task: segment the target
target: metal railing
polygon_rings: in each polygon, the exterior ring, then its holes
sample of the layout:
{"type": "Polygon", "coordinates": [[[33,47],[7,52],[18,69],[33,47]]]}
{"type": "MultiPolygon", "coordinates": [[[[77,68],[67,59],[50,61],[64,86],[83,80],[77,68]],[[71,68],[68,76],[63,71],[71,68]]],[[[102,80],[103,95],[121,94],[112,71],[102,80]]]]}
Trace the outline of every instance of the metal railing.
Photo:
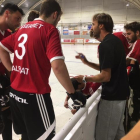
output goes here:
{"type": "Polygon", "coordinates": [[[87,100],[87,102],[86,107],[80,109],[68,122],[56,135],[53,139],[54,140],[94,140],[94,136],[96,120],[98,109],[98,103],[100,99],[101,87],[87,100]]]}

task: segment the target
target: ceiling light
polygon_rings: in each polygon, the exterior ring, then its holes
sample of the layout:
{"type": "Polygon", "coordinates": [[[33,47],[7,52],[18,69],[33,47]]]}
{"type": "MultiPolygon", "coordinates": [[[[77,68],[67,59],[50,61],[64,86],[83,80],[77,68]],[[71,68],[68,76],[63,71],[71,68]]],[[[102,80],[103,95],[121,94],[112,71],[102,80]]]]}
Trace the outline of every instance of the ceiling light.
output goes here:
{"type": "Polygon", "coordinates": [[[129,3],[127,3],[126,5],[128,8],[129,4],[129,3]]]}

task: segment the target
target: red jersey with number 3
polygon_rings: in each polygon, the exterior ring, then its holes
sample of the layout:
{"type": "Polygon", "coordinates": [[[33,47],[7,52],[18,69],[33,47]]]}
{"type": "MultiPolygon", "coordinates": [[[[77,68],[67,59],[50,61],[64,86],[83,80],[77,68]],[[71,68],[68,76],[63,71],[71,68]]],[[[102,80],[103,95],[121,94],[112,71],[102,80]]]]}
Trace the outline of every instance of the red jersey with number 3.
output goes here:
{"type": "Polygon", "coordinates": [[[140,63],[140,39],[138,39],[133,45],[132,49],[128,55],[127,54],[127,58],[137,61],[138,61],[139,65],[140,63]]]}
{"type": "Polygon", "coordinates": [[[12,68],[11,79],[11,87],[16,90],[18,91],[30,93],[35,93],[39,94],[50,93],[51,89],[49,85],[49,79],[51,68],[51,62],[57,59],[64,59],[64,58],[61,47],[60,36],[58,31],[57,28],[52,25],[45,22],[41,19],[35,19],[34,21],[26,23],[25,25],[21,26],[17,32],[6,38],[2,41],[1,41],[0,45],[9,52],[14,53],[14,59],[12,68]]]}

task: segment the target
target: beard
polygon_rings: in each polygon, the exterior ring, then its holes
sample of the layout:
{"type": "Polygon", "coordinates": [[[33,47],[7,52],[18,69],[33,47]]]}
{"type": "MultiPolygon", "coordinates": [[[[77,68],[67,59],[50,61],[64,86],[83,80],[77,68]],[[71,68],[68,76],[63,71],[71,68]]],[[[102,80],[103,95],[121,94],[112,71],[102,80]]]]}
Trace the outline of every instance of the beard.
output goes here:
{"type": "Polygon", "coordinates": [[[97,29],[93,31],[93,37],[96,39],[98,39],[100,36],[101,31],[98,29],[97,29]]]}
{"type": "Polygon", "coordinates": [[[9,20],[7,20],[7,24],[8,28],[9,29],[13,31],[15,30],[15,27],[14,27],[12,22],[9,20]]]}
{"type": "Polygon", "coordinates": [[[93,37],[93,30],[90,30],[90,37],[93,37]]]}
{"type": "Polygon", "coordinates": [[[13,31],[16,29],[14,27],[9,24],[8,26],[8,30],[9,28],[12,32],[13,31]]]}
{"type": "Polygon", "coordinates": [[[129,43],[133,43],[137,40],[137,36],[135,34],[130,41],[130,39],[128,39],[129,43]]]}
{"type": "Polygon", "coordinates": [[[13,21],[11,17],[10,17],[6,19],[6,23],[9,30],[10,29],[12,31],[16,31],[14,30],[20,26],[20,23],[15,23],[15,21],[13,21]]]}

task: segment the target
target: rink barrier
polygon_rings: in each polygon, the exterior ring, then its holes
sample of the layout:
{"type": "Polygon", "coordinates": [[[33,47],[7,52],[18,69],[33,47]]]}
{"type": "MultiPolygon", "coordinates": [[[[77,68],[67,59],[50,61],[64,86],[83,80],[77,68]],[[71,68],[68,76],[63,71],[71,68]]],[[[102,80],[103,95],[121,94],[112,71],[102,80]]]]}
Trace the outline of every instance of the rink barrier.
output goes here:
{"type": "Polygon", "coordinates": [[[80,44],[84,44],[82,45],[89,44],[99,44],[100,42],[94,39],[90,39],[80,38],[63,38],[65,39],[61,39],[61,43],[64,44],[75,44],[73,45],[80,44]]]}
{"type": "Polygon", "coordinates": [[[73,116],[65,125],[56,135],[52,140],[95,140],[94,136],[95,132],[96,116],[97,118],[98,109],[98,105],[100,98],[101,91],[101,87],[99,87],[95,93],[88,99],[85,107],[84,108],[80,108],[80,110],[74,115],[73,116]]]}

